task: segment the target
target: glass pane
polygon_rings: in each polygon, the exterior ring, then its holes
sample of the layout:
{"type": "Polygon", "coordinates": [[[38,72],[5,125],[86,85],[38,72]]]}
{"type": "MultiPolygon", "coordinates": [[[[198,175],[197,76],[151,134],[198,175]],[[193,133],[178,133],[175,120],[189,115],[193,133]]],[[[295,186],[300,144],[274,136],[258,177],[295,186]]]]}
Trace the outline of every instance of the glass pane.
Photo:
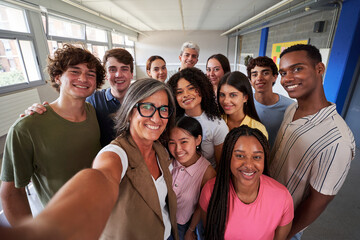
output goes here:
{"type": "Polygon", "coordinates": [[[92,51],[91,52],[102,61],[103,57],[105,54],[105,53],[108,49],[108,47],[106,46],[93,45],[92,47],[92,51]]]}
{"type": "Polygon", "coordinates": [[[27,41],[21,40],[19,41],[22,53],[23,58],[29,79],[29,81],[33,81],[40,80],[41,78],[38,67],[37,62],[35,57],[35,53],[32,42],[31,41],[27,41]]]}
{"type": "Polygon", "coordinates": [[[49,22],[49,35],[53,36],[57,36],[67,38],[85,39],[85,25],[56,18],[48,16],[49,22]]]}
{"type": "Polygon", "coordinates": [[[106,31],[99,29],[87,26],[86,28],[87,40],[94,41],[103,42],[107,42],[107,35],[106,31]]]}
{"type": "Polygon", "coordinates": [[[129,37],[127,36],[125,36],[125,45],[130,46],[134,46],[134,41],[129,40],[129,37]]]}
{"type": "Polygon", "coordinates": [[[124,43],[124,35],[119,34],[115,33],[112,33],[112,40],[113,44],[119,44],[123,45],[124,43]]]}
{"type": "Polygon", "coordinates": [[[135,61],[135,59],[134,48],[125,48],[132,56],[135,61]]]}
{"type": "Polygon", "coordinates": [[[48,47],[50,56],[53,56],[54,52],[57,50],[58,46],[57,41],[48,40],[47,43],[48,41],[48,47]]]}
{"type": "Polygon", "coordinates": [[[22,32],[29,32],[24,12],[23,10],[12,8],[2,5],[0,5],[0,29],[13,31],[22,32]]]}
{"type": "Polygon", "coordinates": [[[21,58],[19,48],[16,40],[0,39],[0,87],[27,82],[26,76],[23,63],[21,58]]]}

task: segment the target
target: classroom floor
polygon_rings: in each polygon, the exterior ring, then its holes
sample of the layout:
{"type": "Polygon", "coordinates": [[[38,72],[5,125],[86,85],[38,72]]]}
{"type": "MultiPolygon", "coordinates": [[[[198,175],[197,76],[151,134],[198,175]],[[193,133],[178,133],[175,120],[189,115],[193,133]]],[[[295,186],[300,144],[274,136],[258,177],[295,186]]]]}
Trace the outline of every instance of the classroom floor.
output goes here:
{"type": "MultiPolygon", "coordinates": [[[[306,229],[301,240],[347,240],[360,239],[360,176],[360,149],[357,149],[355,158],[352,163],[348,176],[342,188],[338,194],[318,219],[306,229]]],[[[32,210],[35,215],[40,211],[42,207],[32,186],[29,187],[30,193],[28,197],[32,210]]],[[[9,225],[2,211],[1,202],[0,203],[0,225],[9,225]]]]}

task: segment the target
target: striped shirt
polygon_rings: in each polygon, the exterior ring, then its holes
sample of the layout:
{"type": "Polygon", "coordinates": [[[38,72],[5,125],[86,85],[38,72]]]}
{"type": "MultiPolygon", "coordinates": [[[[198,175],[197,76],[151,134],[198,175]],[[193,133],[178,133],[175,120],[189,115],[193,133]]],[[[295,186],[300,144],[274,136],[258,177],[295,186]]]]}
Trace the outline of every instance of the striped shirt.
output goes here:
{"type": "Polygon", "coordinates": [[[335,103],[322,109],[317,113],[292,121],[293,117],[298,106],[297,103],[292,103],[285,112],[284,119],[278,133],[271,155],[272,162],[269,165],[270,176],[286,186],[293,198],[294,202],[294,210],[308,194],[310,185],[317,191],[325,195],[336,195],[343,184],[349,170],[351,161],[355,155],[355,141],[351,131],[345,122],[337,112],[335,103]]]}

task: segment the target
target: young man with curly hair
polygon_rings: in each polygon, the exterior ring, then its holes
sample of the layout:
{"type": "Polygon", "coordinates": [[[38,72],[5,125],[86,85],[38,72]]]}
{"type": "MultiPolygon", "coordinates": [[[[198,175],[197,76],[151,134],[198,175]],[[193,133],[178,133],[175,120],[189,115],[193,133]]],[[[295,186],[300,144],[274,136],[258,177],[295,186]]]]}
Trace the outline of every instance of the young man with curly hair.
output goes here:
{"type": "Polygon", "coordinates": [[[67,44],[55,52],[53,58],[49,57],[47,69],[53,86],[59,93],[59,97],[53,102],[45,106],[46,112],[42,114],[34,114],[18,119],[9,130],[6,140],[1,173],[1,200],[5,215],[11,225],[16,226],[25,218],[31,215],[31,210],[26,195],[25,188],[31,180],[44,207],[57,191],[73,176],[82,169],[91,167],[92,162],[100,148],[100,132],[95,110],[91,105],[84,100],[103,84],[105,71],[99,60],[88,51],[67,44]]]}
{"type": "MultiPolygon", "coordinates": [[[[133,77],[133,70],[134,68],[132,55],[127,50],[120,48],[116,48],[107,50],[103,58],[103,65],[106,71],[105,79],[109,82],[110,87],[96,91],[85,100],[88,102],[95,108],[97,117],[99,124],[101,137],[100,139],[102,148],[103,147],[110,143],[116,136],[114,129],[114,124],[112,116],[120,107],[123,99],[125,95],[133,77]]],[[[30,115],[36,112],[40,114],[44,113],[46,109],[43,105],[35,103],[26,110],[25,113],[30,115]]]]}

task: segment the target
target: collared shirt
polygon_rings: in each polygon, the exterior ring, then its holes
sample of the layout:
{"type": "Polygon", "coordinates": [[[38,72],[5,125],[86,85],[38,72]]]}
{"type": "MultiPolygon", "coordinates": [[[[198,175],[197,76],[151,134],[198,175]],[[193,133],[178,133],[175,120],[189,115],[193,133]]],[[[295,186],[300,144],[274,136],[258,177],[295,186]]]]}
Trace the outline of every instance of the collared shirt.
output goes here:
{"type": "Polygon", "coordinates": [[[172,187],[177,197],[177,212],[176,216],[178,224],[184,224],[188,222],[195,210],[199,199],[201,187],[202,180],[205,173],[210,163],[210,162],[202,156],[194,164],[188,167],[185,167],[175,160],[173,160],[172,164],[173,168],[171,172],[173,179],[172,187]]]}
{"type": "Polygon", "coordinates": [[[121,104],[118,99],[115,98],[111,93],[111,88],[103,89],[102,90],[96,91],[90,96],[85,100],[88,102],[95,108],[98,121],[100,129],[101,136],[100,140],[101,142],[101,146],[103,147],[110,143],[116,136],[116,132],[114,129],[115,124],[113,120],[113,114],[120,108],[121,104]]]}
{"type": "MultiPolygon", "coordinates": [[[[247,115],[245,115],[245,117],[239,126],[246,125],[252,128],[254,128],[260,130],[265,136],[268,140],[268,134],[266,129],[264,125],[258,121],[252,118],[247,115]]],[[[222,117],[227,124],[227,116],[225,113],[222,117]]]]}
{"type": "Polygon", "coordinates": [[[271,161],[269,167],[270,176],[286,186],[293,198],[295,209],[308,194],[310,185],[318,192],[327,195],[336,195],[343,184],[349,170],[351,161],[355,155],[355,143],[353,134],[345,122],[337,112],[335,103],[322,109],[313,115],[309,115],[293,121],[293,117],[298,106],[296,102],[288,107],[285,113],[283,122],[279,130],[271,156],[271,161]]]}

